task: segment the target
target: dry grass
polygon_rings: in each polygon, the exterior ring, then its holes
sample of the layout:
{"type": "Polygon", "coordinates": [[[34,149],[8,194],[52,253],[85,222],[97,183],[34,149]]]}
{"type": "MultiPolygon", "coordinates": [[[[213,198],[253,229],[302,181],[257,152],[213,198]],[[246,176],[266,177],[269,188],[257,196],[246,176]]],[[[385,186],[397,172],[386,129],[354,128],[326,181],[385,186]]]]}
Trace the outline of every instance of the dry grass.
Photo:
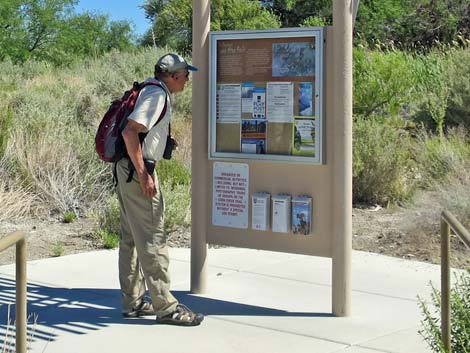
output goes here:
{"type": "MultiPolygon", "coordinates": [[[[464,167],[459,170],[457,175],[446,179],[444,182],[433,186],[431,191],[424,192],[417,196],[415,203],[410,208],[409,213],[417,216],[408,218],[405,226],[406,240],[413,247],[419,251],[432,262],[438,262],[440,258],[440,215],[443,210],[447,210],[453,213],[458,220],[468,229],[470,229],[470,168],[464,167]]],[[[451,243],[451,247],[452,265],[458,267],[466,267],[470,266],[470,251],[457,236],[452,236],[451,243]]]]}
{"type": "MultiPolygon", "coordinates": [[[[3,336],[4,337],[0,337],[0,353],[12,353],[16,352],[16,344],[15,329],[11,328],[16,324],[11,319],[11,304],[8,304],[7,315],[3,336]]],[[[30,345],[33,340],[35,333],[37,324],[38,316],[37,314],[33,314],[28,316],[27,323],[31,320],[32,322],[29,326],[27,334],[27,351],[31,350],[30,349],[30,345]]]]}
{"type": "Polygon", "coordinates": [[[175,151],[174,158],[178,161],[184,164],[187,168],[191,168],[191,164],[192,146],[191,147],[192,139],[192,121],[189,119],[176,119],[172,122],[171,129],[172,134],[176,139],[179,145],[175,151]]]}
{"type": "Polygon", "coordinates": [[[80,159],[75,150],[61,142],[60,138],[55,139],[45,138],[37,141],[27,140],[19,134],[14,137],[12,143],[20,153],[16,153],[16,158],[22,170],[27,173],[30,184],[36,194],[40,196],[42,201],[52,208],[63,212],[72,210],[77,211],[93,206],[93,204],[100,202],[110,192],[102,183],[103,178],[110,178],[108,166],[80,159]]]}
{"type": "Polygon", "coordinates": [[[32,211],[37,205],[37,197],[31,192],[31,188],[22,186],[17,178],[11,176],[8,169],[6,156],[0,159],[0,222],[9,221],[31,216],[32,211]]]}

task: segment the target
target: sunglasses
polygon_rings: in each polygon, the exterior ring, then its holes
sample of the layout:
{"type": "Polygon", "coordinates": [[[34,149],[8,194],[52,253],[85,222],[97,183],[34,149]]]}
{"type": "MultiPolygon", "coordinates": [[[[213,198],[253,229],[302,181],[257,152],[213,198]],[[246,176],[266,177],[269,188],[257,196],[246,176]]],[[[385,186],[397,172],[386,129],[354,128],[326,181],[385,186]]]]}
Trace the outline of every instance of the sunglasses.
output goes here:
{"type": "Polygon", "coordinates": [[[187,79],[189,78],[190,72],[188,71],[184,73],[182,73],[174,74],[177,76],[183,76],[187,79]]]}

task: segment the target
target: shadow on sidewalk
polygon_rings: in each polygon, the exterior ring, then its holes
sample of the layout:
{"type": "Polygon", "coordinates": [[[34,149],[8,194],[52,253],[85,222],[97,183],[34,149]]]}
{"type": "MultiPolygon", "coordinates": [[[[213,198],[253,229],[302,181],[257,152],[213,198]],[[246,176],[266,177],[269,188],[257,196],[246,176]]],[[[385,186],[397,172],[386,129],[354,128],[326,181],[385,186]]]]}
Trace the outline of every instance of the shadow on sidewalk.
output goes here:
{"type": "MultiPolygon", "coordinates": [[[[126,320],[121,317],[120,290],[116,289],[84,288],[77,288],[73,289],[47,286],[42,284],[28,283],[28,336],[36,340],[54,341],[57,336],[56,330],[79,335],[88,333],[115,324],[152,325],[154,322],[152,317],[126,320]]],[[[209,298],[193,295],[187,291],[171,291],[179,301],[185,304],[195,311],[203,313],[207,316],[215,315],[226,316],[261,316],[284,317],[332,317],[330,313],[293,312],[209,298]]],[[[12,278],[0,275],[0,348],[14,342],[15,331],[14,324],[15,282],[12,278]]]]}

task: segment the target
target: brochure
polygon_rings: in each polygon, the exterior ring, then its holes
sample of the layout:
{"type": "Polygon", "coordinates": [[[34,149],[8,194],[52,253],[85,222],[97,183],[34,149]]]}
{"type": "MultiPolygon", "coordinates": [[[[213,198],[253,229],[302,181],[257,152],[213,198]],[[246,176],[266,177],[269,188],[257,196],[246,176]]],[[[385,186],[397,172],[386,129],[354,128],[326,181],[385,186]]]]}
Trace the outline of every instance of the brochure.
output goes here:
{"type": "Polygon", "coordinates": [[[294,234],[306,235],[310,235],[311,231],[311,227],[312,201],[311,197],[305,196],[300,196],[292,199],[292,230],[294,234]]]}

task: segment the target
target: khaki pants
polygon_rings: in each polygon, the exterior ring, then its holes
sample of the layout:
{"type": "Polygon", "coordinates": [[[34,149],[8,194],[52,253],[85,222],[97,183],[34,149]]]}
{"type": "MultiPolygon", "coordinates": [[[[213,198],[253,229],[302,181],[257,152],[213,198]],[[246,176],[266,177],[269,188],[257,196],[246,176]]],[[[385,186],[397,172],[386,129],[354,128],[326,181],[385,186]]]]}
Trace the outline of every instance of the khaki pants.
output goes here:
{"type": "Polygon", "coordinates": [[[154,176],[157,192],[153,198],[144,197],[140,188],[138,173],[134,173],[133,180],[127,184],[128,172],[128,159],[122,159],[117,164],[116,172],[118,180],[117,191],[120,205],[121,227],[121,236],[119,246],[119,276],[122,293],[122,303],[124,311],[128,311],[140,303],[145,293],[146,284],[157,316],[163,316],[173,311],[178,303],[174,296],[170,293],[169,257],[164,230],[164,203],[156,173],[154,171],[154,176]]]}

